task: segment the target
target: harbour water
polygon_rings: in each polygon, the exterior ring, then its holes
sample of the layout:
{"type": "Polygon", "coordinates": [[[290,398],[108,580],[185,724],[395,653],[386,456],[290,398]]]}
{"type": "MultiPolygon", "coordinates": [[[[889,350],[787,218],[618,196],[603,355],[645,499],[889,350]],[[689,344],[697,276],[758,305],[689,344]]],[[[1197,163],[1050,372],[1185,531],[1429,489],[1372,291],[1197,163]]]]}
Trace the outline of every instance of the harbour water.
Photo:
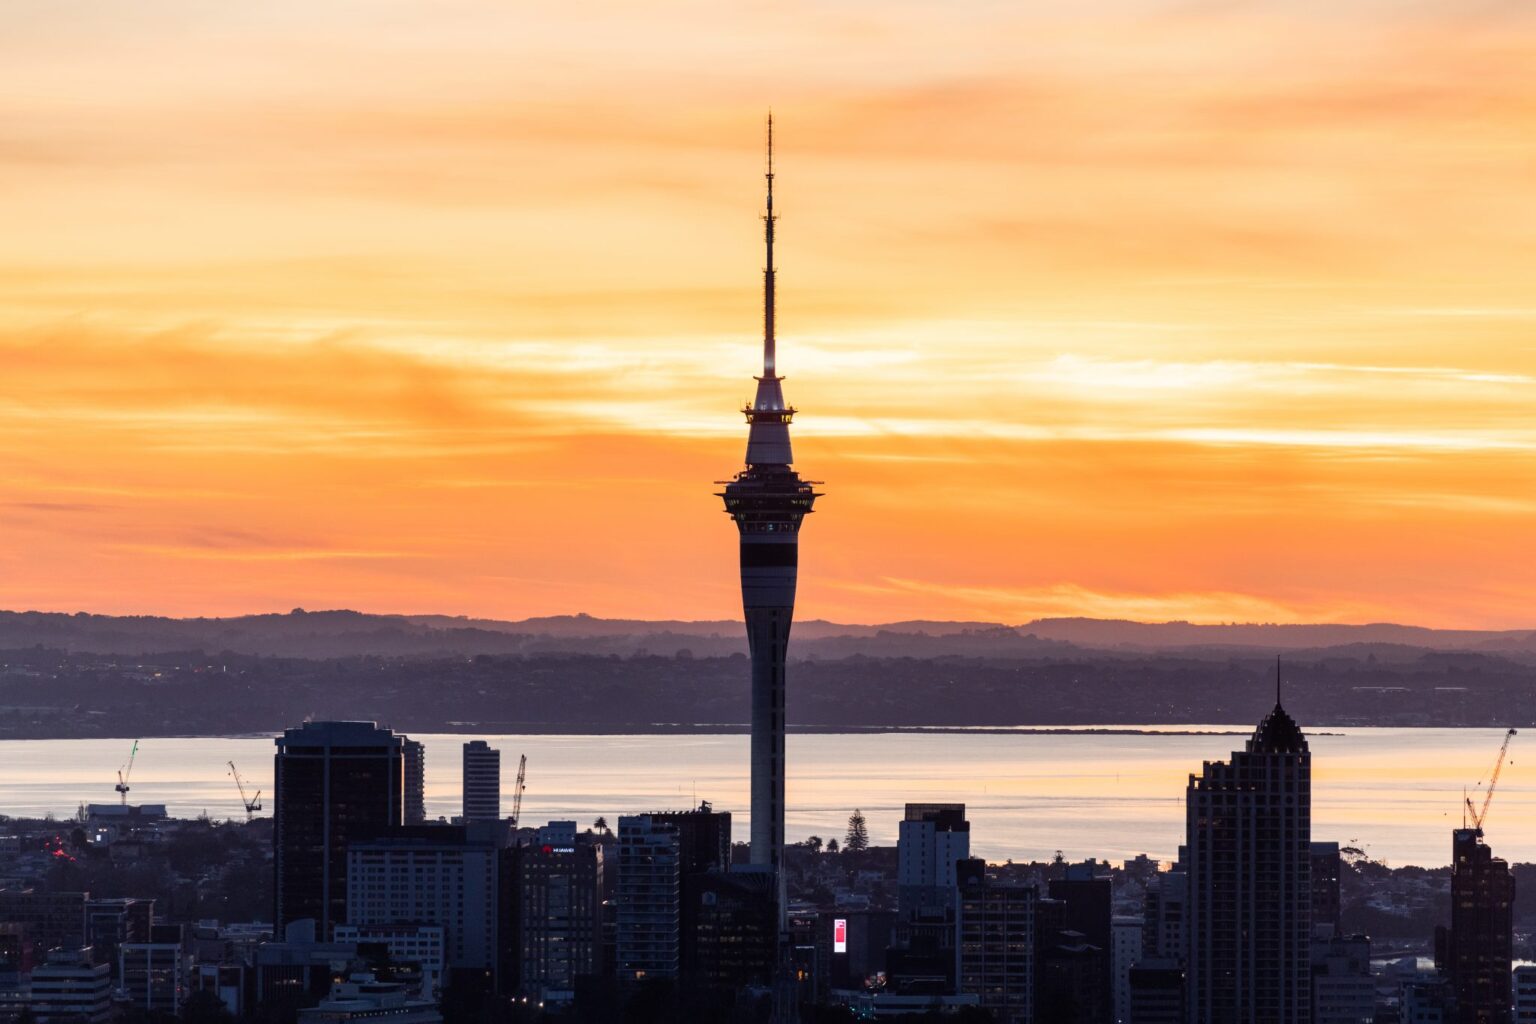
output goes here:
{"type": "MultiPolygon", "coordinates": [[[[892,843],[905,801],[953,801],[967,804],[974,851],[993,860],[1097,857],[1117,860],[1143,853],[1171,861],[1183,835],[1183,794],[1189,773],[1243,745],[1244,735],[1232,726],[1190,726],[1129,731],[792,734],[788,741],[788,835],[792,842],[813,834],[841,838],[852,809],[863,810],[875,843],[892,843]]],[[[458,812],[462,741],[483,737],[502,751],[504,813],[508,813],[519,754],[529,758],[523,822],[572,817],[581,822],[708,801],[735,814],[733,832],[744,841],[749,823],[746,734],[488,736],[412,734],[426,744],[428,815],[449,817],[458,812]]],[[[1309,731],[1314,766],[1313,839],[1339,840],[1390,864],[1444,865],[1449,860],[1451,828],[1460,823],[1463,789],[1485,781],[1503,736],[1501,730],[1347,728],[1309,731]]],[[[239,817],[244,813],[226,762],[233,760],[250,788],[259,788],[270,814],[273,745],[271,736],[154,738],[143,739],[131,779],[131,803],[164,803],[175,816],[239,817]]],[[[0,815],[69,817],[81,803],[116,801],[116,772],[128,756],[131,739],[0,741],[0,815]]],[[[1536,774],[1524,768],[1523,736],[1515,738],[1487,824],[1488,841],[1500,857],[1536,862],[1536,774]]]]}

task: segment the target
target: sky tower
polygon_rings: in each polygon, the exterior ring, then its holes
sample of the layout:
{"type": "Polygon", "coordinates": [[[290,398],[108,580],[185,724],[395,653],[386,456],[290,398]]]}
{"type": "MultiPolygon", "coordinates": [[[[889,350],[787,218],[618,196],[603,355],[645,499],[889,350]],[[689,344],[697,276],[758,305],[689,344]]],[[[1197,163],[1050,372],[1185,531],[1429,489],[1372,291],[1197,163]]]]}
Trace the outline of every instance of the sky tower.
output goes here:
{"type": "Polygon", "coordinates": [[[751,862],[771,867],[778,876],[782,903],[785,802],[785,699],[786,651],[792,622],[798,563],[798,532],[818,493],[793,470],[789,426],[795,410],[785,404],[775,358],[775,297],[772,117],[767,125],[764,297],[764,361],[753,402],[743,410],[749,427],[745,469],[724,485],[723,503],[739,529],[741,586],[751,661],[751,862]]]}

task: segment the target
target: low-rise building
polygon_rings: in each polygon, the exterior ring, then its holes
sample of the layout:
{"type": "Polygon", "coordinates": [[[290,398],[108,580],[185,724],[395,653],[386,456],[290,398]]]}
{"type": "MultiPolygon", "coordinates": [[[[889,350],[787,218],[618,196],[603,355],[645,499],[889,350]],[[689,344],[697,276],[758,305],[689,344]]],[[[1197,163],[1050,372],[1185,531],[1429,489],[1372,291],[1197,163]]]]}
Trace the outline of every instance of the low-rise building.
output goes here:
{"type": "Polygon", "coordinates": [[[188,991],[191,967],[184,943],[183,930],[180,925],[154,925],[148,942],[123,942],[118,947],[119,966],[118,983],[131,1004],[140,1009],[151,1012],[179,1013],[188,991]]]}
{"type": "Polygon", "coordinates": [[[412,924],[372,925],[363,926],[347,924],[335,926],[335,938],[338,943],[359,945],[377,944],[385,947],[392,962],[418,964],[422,973],[422,997],[436,999],[442,987],[445,969],[445,929],[439,925],[412,924]]]}
{"type": "Polygon", "coordinates": [[[346,979],[333,983],[329,995],[315,1007],[300,1010],[297,1017],[299,1024],[325,1024],[329,1022],[374,1021],[390,1024],[442,1024],[443,1019],[435,1001],[415,996],[406,985],[396,982],[379,981],[373,974],[355,973],[346,979]]]}
{"type": "Polygon", "coordinates": [[[1111,929],[1112,1010],[1116,1024],[1126,1024],[1130,1015],[1130,970],[1143,956],[1144,920],[1140,917],[1117,915],[1112,918],[1111,929]]]}
{"type": "Polygon", "coordinates": [[[192,979],[192,991],[208,992],[217,997],[231,1015],[239,1018],[245,1011],[249,970],[244,962],[226,962],[222,963],[197,963],[192,979]]]}
{"type": "Polygon", "coordinates": [[[1370,941],[1364,935],[1313,941],[1311,949],[1312,979],[1313,1024],[1371,1024],[1375,1016],[1375,984],[1370,967],[1370,941]]]}
{"type": "Polygon", "coordinates": [[[501,876],[501,849],[494,830],[441,825],[393,828],[374,838],[352,842],[347,859],[347,924],[368,928],[397,924],[442,926],[447,967],[494,975],[499,967],[499,918],[502,907],[501,876]]]}
{"type": "Polygon", "coordinates": [[[1179,961],[1172,958],[1148,958],[1132,966],[1128,973],[1129,1003],[1129,1024],[1186,1024],[1185,973],[1179,961]]]}
{"type": "Polygon", "coordinates": [[[1536,1024],[1536,964],[1526,963],[1514,967],[1512,979],[1512,993],[1514,1020],[1517,1024],[1536,1024]]]}
{"type": "Polygon", "coordinates": [[[112,1018],[110,966],[104,963],[96,963],[91,948],[86,947],[75,949],[56,949],[49,952],[46,962],[35,968],[32,973],[28,1005],[40,1024],[103,1024],[112,1018]]]}
{"type": "Polygon", "coordinates": [[[37,950],[65,949],[76,950],[86,947],[86,911],[87,895],[82,892],[51,892],[30,888],[20,889],[0,889],[0,921],[21,925],[26,936],[37,950]]]}
{"type": "Polygon", "coordinates": [[[93,948],[97,960],[110,964],[117,964],[119,947],[126,942],[142,943],[150,941],[154,917],[154,900],[129,898],[92,898],[85,901],[86,943],[93,948]]]}

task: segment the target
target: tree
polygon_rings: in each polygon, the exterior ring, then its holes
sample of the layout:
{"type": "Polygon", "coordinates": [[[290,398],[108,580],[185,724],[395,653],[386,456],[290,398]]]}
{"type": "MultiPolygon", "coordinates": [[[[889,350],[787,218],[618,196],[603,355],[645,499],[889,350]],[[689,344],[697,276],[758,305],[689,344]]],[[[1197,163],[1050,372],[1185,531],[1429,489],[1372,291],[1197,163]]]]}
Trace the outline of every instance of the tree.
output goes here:
{"type": "Polygon", "coordinates": [[[860,809],[856,809],[849,817],[847,831],[843,845],[844,850],[863,850],[868,848],[869,842],[867,823],[860,809]]]}
{"type": "Polygon", "coordinates": [[[806,841],[806,845],[810,848],[813,853],[819,854],[823,848],[824,842],[820,836],[812,835],[806,841]]]}
{"type": "Polygon", "coordinates": [[[839,842],[835,837],[828,840],[826,847],[828,853],[836,854],[839,850],[839,842]]]}
{"type": "Polygon", "coordinates": [[[592,828],[593,831],[600,834],[607,834],[610,830],[605,816],[599,816],[593,821],[592,828]]]}

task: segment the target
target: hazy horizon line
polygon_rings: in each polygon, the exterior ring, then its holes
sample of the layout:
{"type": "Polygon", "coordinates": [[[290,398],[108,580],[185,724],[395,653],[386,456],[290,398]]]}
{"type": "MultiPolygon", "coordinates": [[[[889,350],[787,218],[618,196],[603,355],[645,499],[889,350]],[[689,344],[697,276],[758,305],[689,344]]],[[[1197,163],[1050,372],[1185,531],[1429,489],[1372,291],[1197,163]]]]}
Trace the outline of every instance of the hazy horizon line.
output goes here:
{"type": "MultiPolygon", "coordinates": [[[[1042,616],[1017,622],[999,620],[922,617],[861,622],[816,617],[797,621],[802,625],[816,624],[868,628],[927,623],[958,626],[970,625],[1020,629],[1039,624],[1060,623],[1090,623],[1158,627],[1293,629],[1316,628],[1365,629],[1379,627],[1447,633],[1494,634],[1536,631],[1536,625],[1473,627],[1445,626],[1390,620],[1351,621],[1325,620],[1267,621],[1245,620],[1145,619],[1078,615],[1074,616],[1042,616]]],[[[513,624],[559,619],[620,623],[702,625],[722,623],[741,624],[740,618],[657,618],[593,615],[584,611],[547,613],[516,618],[463,612],[417,611],[377,611],[351,607],[306,608],[295,605],[286,611],[275,610],[196,615],[152,611],[130,612],[92,611],[84,609],[0,608],[0,614],[127,619],[161,619],[180,622],[217,621],[251,618],[278,618],[311,615],[345,614],[383,618],[414,619],[438,618],[513,624]]]]}

